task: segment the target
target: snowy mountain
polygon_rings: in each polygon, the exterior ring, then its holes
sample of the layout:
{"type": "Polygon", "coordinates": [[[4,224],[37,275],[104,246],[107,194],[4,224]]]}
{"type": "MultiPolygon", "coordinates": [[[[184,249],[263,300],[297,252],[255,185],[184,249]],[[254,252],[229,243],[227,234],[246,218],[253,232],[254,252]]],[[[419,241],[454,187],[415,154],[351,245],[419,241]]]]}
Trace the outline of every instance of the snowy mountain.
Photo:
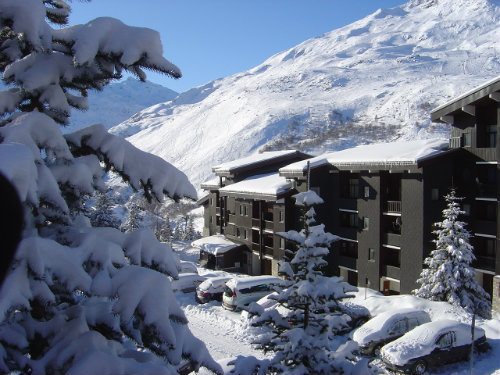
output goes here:
{"type": "Polygon", "coordinates": [[[318,152],[337,149],[378,140],[425,138],[447,129],[430,123],[429,110],[451,98],[497,76],[500,71],[500,55],[499,0],[412,0],[402,6],[378,11],[352,24],[306,41],[289,50],[276,54],[253,69],[208,83],[181,94],[172,101],[154,105],[112,129],[113,133],[127,137],[137,147],[165,158],[185,172],[196,186],[211,174],[211,166],[263,150],[297,147],[305,150],[318,152]]]}
{"type": "Polygon", "coordinates": [[[110,128],[128,119],[136,113],[152,105],[174,99],[178,93],[163,86],[150,82],[141,82],[135,78],[130,77],[123,81],[114,83],[108,86],[102,91],[98,92],[94,91],[89,93],[88,101],[89,103],[89,111],[81,111],[72,108],[72,114],[69,126],[62,129],[66,133],[71,132],[86,126],[98,123],[103,124],[106,128],[110,128]]]}

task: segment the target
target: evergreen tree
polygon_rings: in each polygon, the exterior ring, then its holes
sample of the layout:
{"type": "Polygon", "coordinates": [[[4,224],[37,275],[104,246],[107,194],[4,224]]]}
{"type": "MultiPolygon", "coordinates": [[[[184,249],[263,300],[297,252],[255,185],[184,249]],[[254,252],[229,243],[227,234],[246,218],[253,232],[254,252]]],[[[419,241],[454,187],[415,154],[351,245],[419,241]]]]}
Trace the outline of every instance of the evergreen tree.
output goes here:
{"type": "Polygon", "coordinates": [[[141,215],[142,211],[139,205],[136,201],[131,201],[128,206],[128,216],[126,221],[121,225],[121,230],[125,232],[131,232],[142,227],[142,217],[141,215]]]}
{"type": "Polygon", "coordinates": [[[433,232],[438,237],[434,242],[437,246],[423,262],[428,267],[423,269],[417,283],[421,286],[412,292],[417,296],[434,301],[446,301],[454,305],[463,307],[470,312],[475,312],[481,316],[486,317],[490,315],[491,306],[488,295],[475,279],[475,270],[470,266],[475,259],[472,246],[469,242],[470,234],[465,228],[466,223],[458,220],[459,215],[465,212],[461,210],[459,202],[462,198],[457,197],[453,188],[445,198],[448,206],[443,211],[443,221],[435,223],[437,229],[433,232]]]}
{"type": "Polygon", "coordinates": [[[157,234],[157,237],[160,241],[170,243],[172,242],[172,238],[173,236],[172,232],[170,219],[168,215],[167,215],[165,219],[163,221],[161,225],[157,234]]]}
{"type": "Polygon", "coordinates": [[[184,174],[161,158],[142,152],[123,139],[109,134],[102,125],[93,125],[63,136],[59,124],[68,124],[71,108],[86,109],[88,90],[100,90],[112,80],[121,78],[122,71],[130,71],[145,81],[144,68],[162,72],[174,78],[181,76],[179,69],[163,57],[159,34],[151,29],[131,27],[109,17],[98,18],[84,25],[66,26],[71,7],[63,0],[1,0],[0,5],[0,71],[8,88],[0,91],[0,171],[15,186],[24,209],[25,227],[14,261],[0,291],[0,373],[51,373],[174,374],[187,361],[196,369],[202,365],[221,373],[221,367],[212,359],[204,345],[191,334],[186,319],[172,292],[170,278],[177,278],[180,267],[179,260],[169,245],[158,242],[150,230],[139,230],[127,233],[111,228],[92,228],[87,218],[74,212],[82,196],[105,190],[103,176],[106,170],[116,170],[135,190],[142,190],[149,199],[196,197],[196,191],[184,174]]]}
{"type": "Polygon", "coordinates": [[[315,212],[312,206],[324,202],[316,193],[310,191],[295,195],[296,204],[302,208],[304,228],[300,232],[292,231],[279,234],[297,245],[296,251],[287,250],[291,260],[282,262],[280,270],[289,281],[289,287],[272,297],[285,309],[273,309],[264,311],[255,304],[251,306],[251,312],[258,314],[252,319],[252,325],[256,326],[271,327],[271,331],[263,333],[257,341],[258,348],[274,353],[274,357],[268,360],[258,361],[253,358],[240,357],[232,363],[235,367],[232,372],[236,374],[244,373],[273,374],[279,373],[292,374],[332,374],[346,371],[351,363],[344,356],[331,350],[331,341],[335,332],[347,325],[347,317],[331,313],[338,310],[337,300],[350,296],[346,292],[358,290],[338,277],[324,277],[321,268],[327,264],[323,257],[329,253],[328,245],[338,237],[324,231],[324,224],[315,224],[315,212]]]}
{"type": "Polygon", "coordinates": [[[107,227],[120,228],[120,222],[113,212],[113,202],[108,192],[98,192],[95,203],[94,208],[90,215],[90,219],[93,226],[98,227],[107,227]]]}

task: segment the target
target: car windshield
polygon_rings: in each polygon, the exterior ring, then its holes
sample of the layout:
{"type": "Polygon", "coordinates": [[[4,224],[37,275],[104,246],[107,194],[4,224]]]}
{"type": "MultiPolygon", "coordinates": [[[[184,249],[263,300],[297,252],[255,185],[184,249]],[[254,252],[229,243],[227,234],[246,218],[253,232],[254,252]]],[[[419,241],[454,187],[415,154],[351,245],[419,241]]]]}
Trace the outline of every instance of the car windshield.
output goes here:
{"type": "Polygon", "coordinates": [[[224,295],[228,297],[232,297],[233,293],[231,289],[227,286],[224,289],[224,295]]]}

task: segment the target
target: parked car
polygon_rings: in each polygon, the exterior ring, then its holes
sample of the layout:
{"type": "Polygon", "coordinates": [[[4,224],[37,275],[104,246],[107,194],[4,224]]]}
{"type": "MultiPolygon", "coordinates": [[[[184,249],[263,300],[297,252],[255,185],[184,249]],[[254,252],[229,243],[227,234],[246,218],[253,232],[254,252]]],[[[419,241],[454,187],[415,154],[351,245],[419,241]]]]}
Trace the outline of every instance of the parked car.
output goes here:
{"type": "Polygon", "coordinates": [[[227,276],[221,276],[217,277],[212,277],[208,278],[200,284],[198,286],[196,289],[195,300],[199,303],[206,303],[212,300],[222,301],[222,295],[227,281],[231,280],[231,277],[227,276]]]}
{"type": "Polygon", "coordinates": [[[284,285],[285,281],[277,277],[267,276],[253,276],[255,277],[239,278],[234,278],[228,281],[224,290],[222,302],[224,308],[232,311],[242,309],[249,304],[258,300],[264,296],[275,291],[284,285]]]}
{"type": "MultiPolygon", "coordinates": [[[[472,341],[471,325],[450,320],[440,320],[420,325],[400,338],[384,346],[381,351],[381,358],[387,368],[391,370],[419,375],[423,374],[428,368],[468,359],[470,353],[472,341]]],[[[477,351],[483,352],[489,349],[484,330],[475,326],[474,335],[474,346],[477,351]]]]}
{"type": "MultiPolygon", "coordinates": [[[[332,315],[344,316],[343,322],[347,322],[343,325],[339,325],[335,331],[336,334],[344,334],[363,324],[371,318],[369,311],[364,306],[358,305],[350,301],[346,298],[338,301],[338,310],[329,312],[332,315]]],[[[254,303],[260,306],[261,310],[278,309],[282,316],[286,316],[288,309],[284,306],[279,304],[272,296],[278,295],[274,292],[263,297],[254,303]]],[[[243,311],[241,315],[243,320],[247,320],[250,316],[249,312],[243,311]]]]}
{"type": "Polygon", "coordinates": [[[181,269],[179,273],[198,273],[198,271],[197,267],[195,263],[189,261],[185,261],[181,260],[180,263],[180,265],[181,269]]]}
{"type": "Polygon", "coordinates": [[[388,311],[380,314],[367,322],[357,329],[353,334],[353,340],[357,342],[362,353],[366,355],[378,355],[381,347],[387,343],[392,341],[400,337],[407,332],[420,325],[431,321],[429,314],[422,310],[418,310],[407,308],[388,311]]]}
{"type": "Polygon", "coordinates": [[[172,290],[175,292],[180,292],[187,293],[195,291],[197,286],[207,278],[196,273],[180,273],[177,280],[171,280],[172,290]]]}

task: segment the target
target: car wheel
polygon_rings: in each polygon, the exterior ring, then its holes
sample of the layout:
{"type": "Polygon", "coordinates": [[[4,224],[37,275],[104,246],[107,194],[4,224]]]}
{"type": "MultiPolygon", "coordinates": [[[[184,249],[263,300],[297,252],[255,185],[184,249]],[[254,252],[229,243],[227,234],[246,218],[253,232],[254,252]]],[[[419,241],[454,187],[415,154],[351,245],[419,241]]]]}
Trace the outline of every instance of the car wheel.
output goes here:
{"type": "Polygon", "coordinates": [[[423,375],[427,369],[427,363],[423,360],[419,360],[413,365],[411,373],[415,375],[423,375]]]}

